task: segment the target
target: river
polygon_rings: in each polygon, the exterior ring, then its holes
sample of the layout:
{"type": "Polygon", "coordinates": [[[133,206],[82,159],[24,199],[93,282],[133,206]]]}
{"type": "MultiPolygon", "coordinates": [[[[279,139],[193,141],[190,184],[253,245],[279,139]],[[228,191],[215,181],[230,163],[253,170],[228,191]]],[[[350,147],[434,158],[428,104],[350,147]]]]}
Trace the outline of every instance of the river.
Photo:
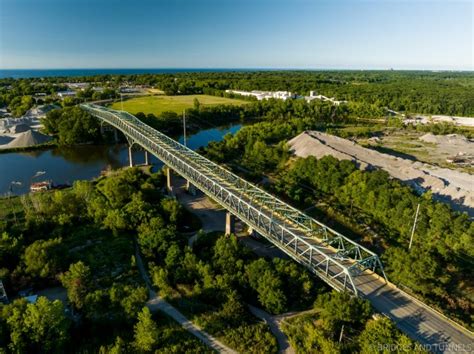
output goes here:
{"type": "MultiPolygon", "coordinates": [[[[116,145],[84,145],[69,147],[59,147],[43,150],[24,152],[6,153],[0,154],[0,196],[6,195],[10,190],[17,195],[27,193],[31,182],[38,182],[44,180],[51,180],[56,184],[71,184],[77,180],[91,179],[99,176],[102,170],[110,168],[115,169],[128,165],[128,147],[124,144],[116,145]],[[40,176],[34,177],[39,172],[40,176]],[[20,184],[11,182],[20,182],[20,184]]],[[[241,127],[241,123],[224,127],[202,130],[197,133],[187,137],[187,146],[194,150],[208,145],[209,141],[221,141],[226,133],[236,133],[241,127]]],[[[144,151],[133,151],[133,159],[135,164],[140,164],[144,162],[144,151]]],[[[151,156],[150,163],[154,165],[155,170],[163,165],[157,158],[151,156]]],[[[182,135],[178,140],[183,143],[182,135]]]]}

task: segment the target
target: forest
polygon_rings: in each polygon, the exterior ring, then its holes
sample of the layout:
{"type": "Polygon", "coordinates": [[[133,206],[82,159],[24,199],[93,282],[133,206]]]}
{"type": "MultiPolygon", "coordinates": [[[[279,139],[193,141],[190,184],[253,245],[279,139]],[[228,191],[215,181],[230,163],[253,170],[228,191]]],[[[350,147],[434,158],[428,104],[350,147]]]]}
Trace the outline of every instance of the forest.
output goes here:
{"type": "Polygon", "coordinates": [[[77,94],[79,99],[100,99],[117,97],[116,90],[123,84],[158,88],[170,95],[198,94],[202,93],[220,96],[226,96],[225,89],[256,90],[286,90],[302,96],[308,95],[310,91],[340,100],[348,100],[347,108],[355,118],[381,118],[387,116],[387,108],[407,114],[423,113],[428,114],[440,114],[464,116],[474,116],[474,105],[473,74],[468,72],[391,71],[286,71],[245,71],[223,72],[198,72],[163,74],[119,75],[101,75],[86,77],[64,77],[20,79],[0,79],[0,107],[6,105],[17,116],[26,111],[33,94],[40,92],[52,93],[66,89],[65,82],[85,82],[94,85],[104,84],[108,89],[101,93],[93,92],[90,88],[77,94]]]}

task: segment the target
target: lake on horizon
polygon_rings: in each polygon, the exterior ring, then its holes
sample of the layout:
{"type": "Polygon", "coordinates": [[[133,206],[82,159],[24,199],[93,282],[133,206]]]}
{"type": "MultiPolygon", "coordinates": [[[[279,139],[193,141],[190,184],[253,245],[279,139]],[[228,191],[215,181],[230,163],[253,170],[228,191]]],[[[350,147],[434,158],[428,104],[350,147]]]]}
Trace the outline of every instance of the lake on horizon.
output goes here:
{"type": "MultiPolygon", "coordinates": [[[[200,69],[196,68],[164,68],[134,69],[119,68],[115,69],[0,69],[0,78],[12,78],[16,79],[27,78],[56,77],[76,77],[102,75],[116,75],[161,74],[169,74],[185,72],[235,72],[240,71],[242,72],[263,70],[261,69],[243,69],[233,68],[221,69],[204,68],[200,69]]],[[[267,71],[272,69],[263,69],[267,71]]]]}

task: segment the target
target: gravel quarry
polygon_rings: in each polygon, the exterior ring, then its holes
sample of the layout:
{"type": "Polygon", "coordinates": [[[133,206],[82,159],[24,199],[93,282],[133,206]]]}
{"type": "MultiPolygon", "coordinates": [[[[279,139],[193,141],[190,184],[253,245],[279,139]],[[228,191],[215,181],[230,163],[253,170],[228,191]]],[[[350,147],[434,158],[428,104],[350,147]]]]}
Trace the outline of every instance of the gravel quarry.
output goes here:
{"type": "MultiPolygon", "coordinates": [[[[418,161],[414,161],[379,152],[359,145],[352,141],[331,135],[315,131],[305,131],[288,142],[290,149],[296,156],[303,157],[314,156],[318,158],[329,155],[341,160],[353,160],[359,168],[364,170],[377,169],[385,170],[393,177],[406,183],[419,192],[432,191],[434,199],[450,204],[454,210],[466,211],[470,217],[474,217],[474,179],[471,174],[435,166],[418,161]]],[[[463,137],[457,136],[432,136],[428,134],[421,138],[435,144],[444,144],[451,147],[454,153],[461,150],[472,151],[474,143],[463,137]],[[450,143],[450,138],[454,143],[450,143]]]]}

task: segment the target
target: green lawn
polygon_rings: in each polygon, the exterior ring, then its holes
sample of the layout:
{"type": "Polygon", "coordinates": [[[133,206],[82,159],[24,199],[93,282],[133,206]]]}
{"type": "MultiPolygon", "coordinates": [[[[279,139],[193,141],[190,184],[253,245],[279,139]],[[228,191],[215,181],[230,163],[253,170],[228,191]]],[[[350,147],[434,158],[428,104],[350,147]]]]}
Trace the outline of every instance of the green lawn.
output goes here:
{"type": "MultiPolygon", "coordinates": [[[[140,112],[147,114],[152,113],[159,116],[162,112],[171,111],[178,113],[182,113],[184,109],[192,108],[194,99],[197,98],[202,106],[207,106],[223,104],[240,105],[247,104],[248,101],[205,95],[190,95],[174,96],[159,95],[155,96],[149,96],[133,98],[127,100],[123,102],[123,109],[133,114],[140,112]]],[[[116,102],[110,108],[121,110],[121,102],[116,102]]]]}

